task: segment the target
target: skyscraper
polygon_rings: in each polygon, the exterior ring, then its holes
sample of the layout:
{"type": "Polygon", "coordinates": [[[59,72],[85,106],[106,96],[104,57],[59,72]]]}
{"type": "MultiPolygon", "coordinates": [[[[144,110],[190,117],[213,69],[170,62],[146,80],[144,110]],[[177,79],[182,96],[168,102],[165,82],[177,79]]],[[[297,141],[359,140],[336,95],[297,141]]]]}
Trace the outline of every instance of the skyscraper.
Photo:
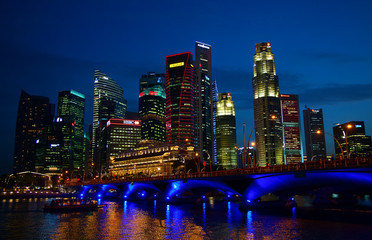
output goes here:
{"type": "Polygon", "coordinates": [[[141,133],[141,139],[150,141],[157,144],[164,143],[166,139],[165,132],[165,120],[166,122],[165,109],[166,96],[165,89],[165,74],[148,73],[147,75],[142,75],[140,82],[139,105],[139,118],[142,122],[141,133]]]}
{"type": "Polygon", "coordinates": [[[166,65],[167,69],[166,78],[167,78],[166,85],[166,130],[167,142],[172,143],[194,146],[195,131],[194,106],[194,74],[192,62],[192,53],[190,52],[183,53],[172,55],[166,57],[166,65]]]}
{"type": "Polygon", "coordinates": [[[372,157],[372,151],[371,136],[366,136],[364,122],[362,121],[351,121],[346,123],[337,125],[338,126],[333,127],[333,131],[334,137],[339,141],[334,143],[335,147],[336,156],[339,158],[343,157],[347,158],[362,157],[372,157]],[[340,149],[339,143],[342,147],[340,149]]]}
{"type": "Polygon", "coordinates": [[[302,162],[302,152],[301,135],[300,137],[301,130],[300,125],[301,127],[300,119],[299,104],[298,95],[280,94],[281,110],[282,121],[283,129],[283,135],[284,143],[283,141],[284,151],[284,160],[285,164],[296,163],[302,162]]]}
{"type": "MultiPolygon", "coordinates": [[[[102,128],[106,127],[107,121],[112,118],[125,118],[126,112],[126,102],[123,97],[123,90],[113,79],[109,77],[105,74],[98,70],[95,70],[94,75],[94,88],[93,111],[93,125],[92,144],[93,158],[95,169],[99,174],[103,168],[109,166],[103,166],[104,157],[99,153],[101,140],[100,137],[103,136],[101,133],[102,128]]],[[[107,142],[104,139],[103,142],[107,142]]]]}
{"type": "Polygon", "coordinates": [[[49,125],[52,121],[54,109],[50,103],[48,98],[40,96],[32,96],[22,90],[19,102],[17,116],[15,140],[14,157],[14,173],[25,171],[35,171],[35,160],[36,158],[35,153],[37,140],[43,131],[43,129],[49,125]]]}
{"type": "Polygon", "coordinates": [[[207,44],[199,42],[195,42],[195,80],[194,78],[195,86],[195,142],[196,150],[201,154],[199,155],[203,157],[202,150],[206,150],[212,158],[214,157],[213,138],[213,106],[212,97],[213,99],[212,90],[212,69],[211,46],[207,44]]]}
{"type": "Polygon", "coordinates": [[[110,166],[110,161],[119,155],[119,153],[128,150],[133,150],[138,143],[141,139],[141,120],[119,119],[110,119],[107,123],[106,127],[103,131],[105,135],[105,139],[107,139],[106,145],[102,148],[102,153],[105,157],[106,164],[110,166]]]}
{"type": "Polygon", "coordinates": [[[217,103],[216,126],[217,157],[217,161],[218,165],[222,166],[226,169],[231,169],[236,168],[237,164],[236,143],[236,130],[235,109],[233,101],[230,93],[219,93],[219,100],[217,103]]]}
{"type": "Polygon", "coordinates": [[[165,89],[166,83],[166,75],[162,73],[148,72],[147,74],[143,74],[140,79],[139,86],[139,92],[145,91],[143,90],[150,87],[159,86],[160,86],[165,89]]]}
{"type": "Polygon", "coordinates": [[[303,112],[304,125],[305,141],[306,147],[307,161],[318,160],[327,158],[326,149],[325,134],[324,129],[323,116],[322,109],[311,109],[304,107],[306,108],[303,112]]]}
{"type": "Polygon", "coordinates": [[[254,76],[252,81],[254,102],[254,114],[256,147],[257,155],[256,153],[257,163],[259,166],[274,165],[279,165],[283,163],[283,148],[281,116],[281,111],[279,97],[279,86],[278,79],[275,68],[274,56],[271,50],[271,43],[258,43],[256,46],[256,53],[254,56],[254,76]]]}
{"type": "Polygon", "coordinates": [[[57,114],[57,118],[60,118],[64,124],[62,128],[62,132],[64,140],[64,159],[63,163],[64,167],[64,170],[68,170],[72,172],[79,169],[83,169],[84,165],[84,121],[85,99],[85,95],[73,90],[68,91],[63,91],[59,92],[57,114]]]}
{"type": "Polygon", "coordinates": [[[213,149],[214,155],[214,163],[216,163],[217,156],[217,152],[216,135],[216,119],[217,111],[216,111],[218,99],[218,93],[217,82],[218,81],[214,80],[212,82],[212,92],[213,110],[213,145],[214,151],[213,149]]]}

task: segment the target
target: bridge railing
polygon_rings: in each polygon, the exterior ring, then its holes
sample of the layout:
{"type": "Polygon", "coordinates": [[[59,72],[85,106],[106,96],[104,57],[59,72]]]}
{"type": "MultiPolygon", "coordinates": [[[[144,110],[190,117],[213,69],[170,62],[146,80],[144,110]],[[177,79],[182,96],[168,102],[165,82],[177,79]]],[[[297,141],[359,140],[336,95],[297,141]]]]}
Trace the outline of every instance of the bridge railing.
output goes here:
{"type": "Polygon", "coordinates": [[[236,175],[259,174],[275,173],[290,172],[304,170],[338,169],[348,168],[355,167],[361,167],[372,166],[372,158],[355,158],[353,159],[348,159],[329,161],[319,160],[321,161],[313,161],[302,163],[295,163],[284,165],[276,165],[264,167],[243,168],[228,170],[205,172],[185,173],[179,174],[156,176],[127,177],[123,177],[118,179],[102,180],[94,180],[84,181],[80,183],[73,183],[65,184],[65,186],[90,185],[101,184],[108,184],[128,182],[145,182],[150,181],[173,180],[194,179],[199,178],[214,177],[231,176],[236,175]]]}

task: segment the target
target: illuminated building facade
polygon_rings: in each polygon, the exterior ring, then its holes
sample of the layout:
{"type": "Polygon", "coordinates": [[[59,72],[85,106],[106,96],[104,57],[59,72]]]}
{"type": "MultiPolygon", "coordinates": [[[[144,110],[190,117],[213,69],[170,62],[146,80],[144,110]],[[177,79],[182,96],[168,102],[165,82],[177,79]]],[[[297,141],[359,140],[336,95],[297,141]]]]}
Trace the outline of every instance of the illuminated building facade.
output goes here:
{"type": "Polygon", "coordinates": [[[141,131],[141,140],[149,140],[155,143],[164,143],[166,139],[165,124],[166,118],[165,111],[166,95],[164,85],[165,87],[165,74],[160,74],[150,73],[146,75],[143,75],[140,81],[139,106],[139,118],[142,122],[141,131]]]}
{"type": "Polygon", "coordinates": [[[194,147],[182,147],[176,144],[165,144],[153,146],[141,147],[137,149],[120,153],[118,157],[111,161],[110,168],[110,175],[115,178],[119,178],[133,175],[152,176],[177,173],[186,172],[191,169],[194,162],[195,154],[194,147]]]}
{"type": "Polygon", "coordinates": [[[334,143],[335,147],[336,156],[337,158],[346,157],[354,158],[355,157],[372,157],[372,150],[371,137],[365,135],[365,127],[363,121],[351,121],[346,123],[338,125],[333,127],[333,131],[334,137],[339,141],[334,143]],[[340,148],[339,144],[342,146],[342,152],[340,148]]]}
{"type": "Polygon", "coordinates": [[[42,134],[44,128],[49,125],[52,121],[53,116],[52,112],[54,112],[53,106],[49,102],[49,98],[38,96],[33,96],[22,90],[19,102],[17,116],[15,140],[14,155],[14,173],[26,171],[35,171],[36,147],[38,137],[42,134]]]}
{"type": "Polygon", "coordinates": [[[300,115],[298,95],[281,94],[280,96],[282,124],[283,128],[283,133],[284,163],[286,164],[303,162],[302,156],[302,152],[301,135],[300,137],[301,130],[300,115]]]}
{"type": "Polygon", "coordinates": [[[195,80],[194,78],[195,86],[195,144],[196,150],[201,154],[199,155],[203,157],[202,150],[206,150],[212,158],[214,157],[213,138],[213,104],[212,100],[213,96],[212,91],[212,68],[211,45],[199,42],[195,42],[195,80]]]}
{"type": "Polygon", "coordinates": [[[36,142],[36,164],[35,168],[36,172],[43,173],[49,175],[60,175],[63,171],[64,154],[65,152],[64,138],[62,130],[65,125],[61,118],[57,118],[56,121],[48,125],[43,132],[38,138],[36,142]]]}
{"type": "Polygon", "coordinates": [[[213,110],[213,147],[214,159],[214,163],[216,163],[217,155],[217,151],[216,134],[216,117],[217,111],[216,111],[218,99],[218,93],[217,82],[218,81],[214,80],[212,82],[212,92],[213,110]]]}
{"type": "Polygon", "coordinates": [[[311,109],[306,107],[303,111],[304,126],[305,140],[306,147],[307,161],[322,160],[327,159],[326,147],[323,116],[322,109],[311,109]]]}
{"type": "Polygon", "coordinates": [[[216,123],[216,131],[217,153],[217,164],[221,166],[226,169],[231,169],[236,168],[237,164],[236,141],[236,130],[235,109],[233,101],[230,93],[219,93],[219,101],[217,102],[216,123]]]}
{"type": "Polygon", "coordinates": [[[109,166],[110,160],[118,156],[121,152],[129,150],[133,150],[136,146],[141,140],[141,120],[121,119],[111,119],[106,123],[106,128],[102,131],[105,136],[106,141],[100,153],[104,154],[105,162],[103,166],[103,169],[107,170],[109,166]]]}
{"type": "Polygon", "coordinates": [[[68,91],[63,91],[59,92],[58,101],[57,115],[57,119],[63,123],[62,132],[64,140],[64,157],[63,166],[64,170],[72,171],[77,170],[84,167],[84,152],[83,148],[84,142],[84,120],[85,100],[85,96],[82,94],[73,90],[68,91]]]}
{"type": "Polygon", "coordinates": [[[256,46],[256,53],[254,56],[254,76],[252,82],[253,87],[254,107],[255,139],[256,140],[257,162],[258,166],[277,165],[283,164],[283,140],[282,135],[281,112],[279,96],[279,86],[278,79],[275,68],[274,56],[271,50],[271,43],[258,43],[256,46]]]}
{"type": "Polygon", "coordinates": [[[187,52],[178,54],[172,55],[166,57],[166,65],[167,69],[166,78],[166,132],[167,142],[170,143],[181,144],[189,146],[194,146],[195,131],[194,92],[194,74],[192,62],[192,52],[187,52]]]}
{"type": "Polygon", "coordinates": [[[150,73],[144,74],[142,75],[140,79],[139,86],[139,92],[141,92],[148,88],[156,86],[160,86],[164,89],[165,89],[166,81],[166,75],[162,73],[148,72],[150,73]]]}
{"type": "Polygon", "coordinates": [[[126,109],[127,105],[126,101],[123,97],[123,90],[113,79],[102,72],[98,70],[95,70],[94,75],[94,92],[93,107],[92,144],[93,162],[94,160],[95,171],[100,171],[102,164],[107,160],[103,158],[103,154],[99,152],[104,146],[99,145],[107,141],[105,139],[101,139],[103,129],[106,125],[107,121],[112,118],[117,118],[124,119],[126,115],[126,109]]]}

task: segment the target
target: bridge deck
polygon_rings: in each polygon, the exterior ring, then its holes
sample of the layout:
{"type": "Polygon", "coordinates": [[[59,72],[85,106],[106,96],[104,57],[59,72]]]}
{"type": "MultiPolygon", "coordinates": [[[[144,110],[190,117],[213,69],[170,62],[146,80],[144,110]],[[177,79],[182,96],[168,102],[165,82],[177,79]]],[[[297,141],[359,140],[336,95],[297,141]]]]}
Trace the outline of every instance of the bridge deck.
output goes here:
{"type": "Polygon", "coordinates": [[[229,170],[206,172],[202,172],[178,174],[158,176],[126,177],[118,179],[102,180],[92,180],[74,183],[66,183],[65,186],[95,185],[120,183],[131,182],[140,182],[161,181],[176,180],[191,179],[217,177],[247,175],[261,174],[280,173],[300,171],[319,170],[330,170],[354,168],[372,167],[372,158],[356,158],[354,159],[349,159],[329,161],[317,161],[294,164],[279,165],[263,167],[243,168],[229,170]]]}

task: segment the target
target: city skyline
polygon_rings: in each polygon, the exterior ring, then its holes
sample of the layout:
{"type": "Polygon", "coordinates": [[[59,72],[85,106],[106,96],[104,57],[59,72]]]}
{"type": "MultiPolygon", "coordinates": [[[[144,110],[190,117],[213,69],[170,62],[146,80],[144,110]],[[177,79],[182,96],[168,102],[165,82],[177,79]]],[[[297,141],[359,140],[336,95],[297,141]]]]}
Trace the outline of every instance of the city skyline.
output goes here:
{"type": "MultiPolygon", "coordinates": [[[[165,56],[182,52],[193,51],[195,41],[205,42],[213,46],[213,79],[217,80],[220,92],[231,92],[234,97],[236,111],[238,144],[242,146],[242,123],[246,123],[248,133],[253,126],[253,107],[251,81],[253,74],[252,58],[255,44],[261,42],[271,42],[275,49],[277,74],[280,82],[280,93],[299,94],[301,113],[305,106],[323,109],[325,132],[332,133],[333,124],[354,121],[365,121],[367,136],[372,134],[371,114],[366,111],[372,103],[370,92],[372,88],[370,77],[366,71],[372,62],[372,48],[366,42],[371,39],[369,23],[372,17],[368,15],[368,4],[349,4],[332,1],[325,3],[308,5],[295,2],[292,6],[268,1],[273,18],[260,19],[260,25],[269,24],[271,31],[265,31],[256,24],[259,14],[251,10],[249,15],[245,13],[247,9],[254,9],[257,3],[242,3],[235,6],[221,6],[217,4],[197,3],[200,9],[210,8],[210,29],[206,32],[203,26],[197,26],[197,20],[192,19],[191,23],[196,25],[190,33],[174,29],[186,20],[176,17],[177,9],[182,8],[181,16],[192,11],[195,16],[202,17],[204,12],[188,4],[166,2],[155,6],[151,2],[152,10],[143,9],[135,4],[122,3],[112,6],[93,3],[89,6],[77,3],[73,5],[58,3],[43,3],[33,4],[1,3],[1,10],[0,24],[6,32],[1,39],[3,57],[1,70],[4,78],[3,82],[4,92],[1,97],[3,113],[2,125],[6,127],[2,131],[1,149],[4,154],[0,161],[2,172],[11,172],[13,162],[15,126],[18,101],[22,89],[32,95],[49,97],[51,103],[57,104],[58,92],[67,89],[73,89],[86,95],[85,124],[92,122],[93,102],[93,71],[97,68],[115,79],[124,90],[124,94],[128,101],[128,111],[138,110],[138,80],[144,72],[165,72],[165,56]],[[165,35],[157,39],[148,36],[164,31],[165,35]],[[175,31],[171,34],[166,30],[169,22],[175,31]],[[105,16],[97,19],[93,13],[105,16]],[[355,51],[356,46],[361,46],[362,51],[355,51]],[[222,15],[228,20],[218,19],[222,15]],[[170,11],[168,18],[164,11],[170,11]],[[147,20],[156,18],[152,23],[147,20]],[[112,23],[112,27],[106,28],[112,23]]],[[[333,141],[330,137],[326,136],[328,154],[334,152],[333,141]]]]}

